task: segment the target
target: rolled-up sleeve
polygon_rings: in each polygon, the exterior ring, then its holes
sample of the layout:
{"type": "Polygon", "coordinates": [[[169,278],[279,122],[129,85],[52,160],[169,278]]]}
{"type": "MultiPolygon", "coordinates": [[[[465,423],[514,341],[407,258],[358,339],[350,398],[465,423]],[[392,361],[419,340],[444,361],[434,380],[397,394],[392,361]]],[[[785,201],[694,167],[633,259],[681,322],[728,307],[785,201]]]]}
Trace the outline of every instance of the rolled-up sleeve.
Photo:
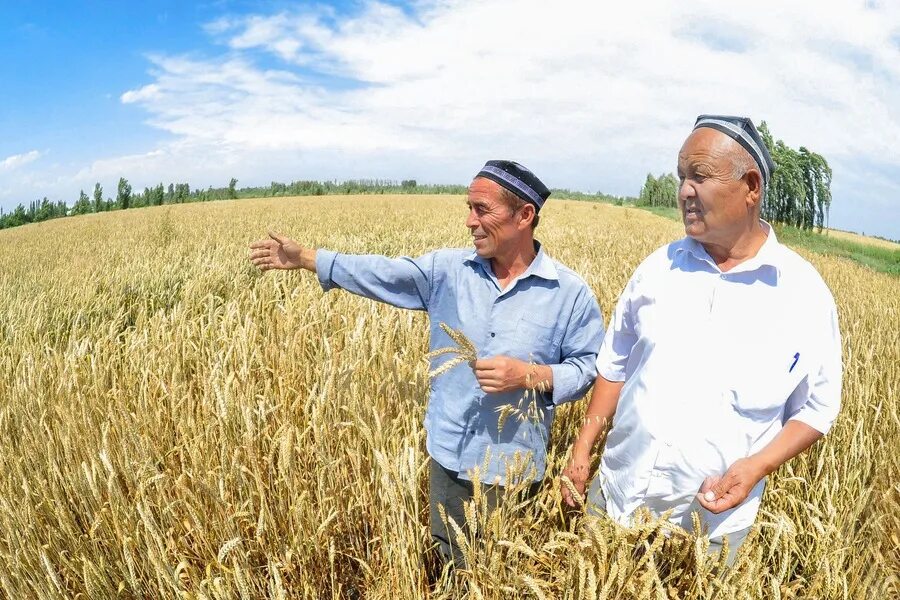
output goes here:
{"type": "Polygon", "coordinates": [[[790,396],[785,408],[785,420],[796,420],[804,423],[824,434],[828,433],[840,410],[842,375],[841,342],[836,307],[831,301],[826,319],[829,325],[819,328],[823,335],[819,336],[817,347],[819,360],[790,396]]]}
{"type": "Polygon", "coordinates": [[[608,381],[619,382],[626,380],[626,366],[632,350],[637,340],[634,325],[634,316],[632,310],[632,297],[640,277],[635,276],[628,283],[619,298],[609,326],[605,334],[597,359],[597,372],[608,381]]]}
{"type": "Polygon", "coordinates": [[[431,295],[435,256],[433,252],[417,258],[389,258],[377,255],[348,255],[326,250],[318,250],[316,254],[316,270],[318,280],[324,291],[337,287],[358,295],[402,308],[417,310],[427,310],[431,295]]]}
{"type": "Polygon", "coordinates": [[[562,363],[549,365],[553,374],[553,389],[549,399],[555,406],[581,398],[596,378],[596,362],[597,352],[603,338],[604,325],[602,314],[593,293],[585,286],[576,301],[574,310],[561,345],[562,363]]]}

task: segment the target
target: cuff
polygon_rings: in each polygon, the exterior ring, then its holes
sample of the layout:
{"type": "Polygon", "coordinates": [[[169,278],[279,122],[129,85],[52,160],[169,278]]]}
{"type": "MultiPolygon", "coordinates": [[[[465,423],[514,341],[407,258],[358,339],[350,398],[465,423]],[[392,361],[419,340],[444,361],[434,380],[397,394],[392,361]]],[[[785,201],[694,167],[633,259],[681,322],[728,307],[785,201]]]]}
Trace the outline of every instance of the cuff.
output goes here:
{"type": "Polygon", "coordinates": [[[553,364],[549,366],[553,375],[553,386],[549,396],[549,405],[559,405],[569,401],[574,400],[578,390],[578,380],[575,368],[570,365],[560,364],[553,364]]]}
{"type": "Polygon", "coordinates": [[[319,282],[324,291],[328,291],[337,286],[332,279],[332,272],[334,267],[334,263],[338,253],[333,251],[320,249],[316,251],[316,274],[319,282]]]}
{"type": "Polygon", "coordinates": [[[601,364],[598,362],[597,366],[598,370],[598,374],[608,381],[613,382],[624,382],[626,379],[626,375],[625,370],[609,364],[601,364]]]}
{"type": "Polygon", "coordinates": [[[824,435],[828,433],[833,423],[833,419],[827,416],[812,410],[802,409],[787,420],[795,420],[806,424],[824,435]]]}

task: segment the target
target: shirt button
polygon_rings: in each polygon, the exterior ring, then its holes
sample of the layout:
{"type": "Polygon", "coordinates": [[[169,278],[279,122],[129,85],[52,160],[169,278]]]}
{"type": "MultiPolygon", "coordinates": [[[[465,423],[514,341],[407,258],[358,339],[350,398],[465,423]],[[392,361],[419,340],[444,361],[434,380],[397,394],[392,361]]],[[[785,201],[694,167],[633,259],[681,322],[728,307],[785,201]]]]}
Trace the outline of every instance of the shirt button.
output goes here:
{"type": "Polygon", "coordinates": [[[720,277],[721,279],[726,280],[727,280],[727,275],[725,274],[721,274],[720,277]]]}
{"type": "Polygon", "coordinates": [[[490,335],[492,338],[495,337],[495,333],[493,332],[491,332],[490,335]]]}
{"type": "Polygon", "coordinates": [[[468,431],[470,432],[468,433],[472,434],[474,434],[477,432],[473,429],[468,431]]]}

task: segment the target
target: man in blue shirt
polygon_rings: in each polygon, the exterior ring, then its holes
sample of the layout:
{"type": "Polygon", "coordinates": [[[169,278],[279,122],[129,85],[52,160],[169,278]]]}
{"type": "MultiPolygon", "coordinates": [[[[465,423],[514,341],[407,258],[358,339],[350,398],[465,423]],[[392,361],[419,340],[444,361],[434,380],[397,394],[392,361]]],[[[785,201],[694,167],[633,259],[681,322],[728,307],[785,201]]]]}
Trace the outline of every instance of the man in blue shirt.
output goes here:
{"type": "MultiPolygon", "coordinates": [[[[488,161],[468,188],[469,213],[466,223],[473,237],[474,250],[440,249],[416,258],[351,255],[302,247],[279,234],[252,244],[251,260],[260,270],[302,268],[316,273],[324,291],[336,287],[402,308],[429,311],[431,350],[456,345],[439,325],[444,323],[466,335],[477,349],[477,359],[468,366],[454,367],[434,379],[424,421],[431,460],[430,484],[431,530],[444,560],[463,560],[438,512],[438,504],[462,527],[465,521],[462,503],[471,498],[473,476],[490,485],[507,486],[507,475],[540,481],[545,473],[547,443],[556,405],[581,398],[596,377],[596,358],[603,334],[602,316],[592,291],[576,273],[550,258],[533,235],[541,209],[550,192],[536,176],[521,165],[508,161],[488,161]],[[529,413],[531,418],[499,418],[503,406],[529,413]],[[523,397],[535,399],[530,411],[524,406],[523,397]]],[[[441,355],[432,363],[435,368],[449,358],[441,355]]]]}

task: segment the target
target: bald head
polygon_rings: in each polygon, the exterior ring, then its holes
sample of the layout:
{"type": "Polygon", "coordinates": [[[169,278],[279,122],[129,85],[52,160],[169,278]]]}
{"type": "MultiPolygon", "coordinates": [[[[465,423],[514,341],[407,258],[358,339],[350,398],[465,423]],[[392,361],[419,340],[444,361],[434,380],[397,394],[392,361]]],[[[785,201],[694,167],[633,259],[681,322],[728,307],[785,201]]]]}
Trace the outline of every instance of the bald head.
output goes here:
{"type": "Polygon", "coordinates": [[[679,152],[678,161],[678,174],[680,182],[678,198],[684,221],[686,234],[703,243],[727,246],[745,232],[757,226],[762,195],[763,178],[755,161],[737,141],[716,129],[703,127],[694,130],[688,137],[679,152]]]}
{"type": "Polygon", "coordinates": [[[679,162],[686,147],[701,148],[701,154],[706,153],[709,159],[716,162],[721,169],[723,175],[729,172],[732,179],[737,180],[748,176],[758,181],[751,182],[751,187],[759,187],[759,201],[754,205],[758,215],[765,192],[765,181],[758,165],[751,154],[738,141],[722,132],[715,129],[703,127],[694,130],[685,142],[679,155],[679,162]]]}
{"type": "Polygon", "coordinates": [[[735,141],[745,149],[752,159],[762,176],[764,184],[768,182],[775,169],[775,165],[764,140],[750,118],[744,117],[717,115],[700,115],[695,122],[694,130],[707,128],[718,131],[735,141]]]}

